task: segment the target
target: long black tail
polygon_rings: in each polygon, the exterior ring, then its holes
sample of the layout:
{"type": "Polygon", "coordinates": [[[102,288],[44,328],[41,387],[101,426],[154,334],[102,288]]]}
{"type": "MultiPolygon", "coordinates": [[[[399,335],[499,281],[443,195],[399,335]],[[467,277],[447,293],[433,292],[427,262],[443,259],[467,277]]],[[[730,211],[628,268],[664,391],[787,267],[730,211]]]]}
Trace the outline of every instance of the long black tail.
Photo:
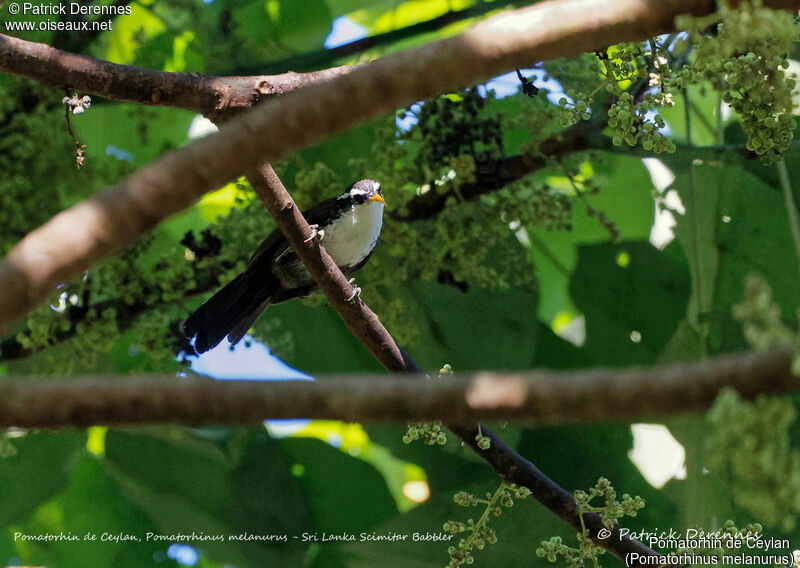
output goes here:
{"type": "Polygon", "coordinates": [[[270,305],[275,286],[269,286],[269,283],[246,270],[227,284],[196,310],[185,322],[183,328],[184,334],[190,339],[195,337],[194,348],[197,354],[206,352],[217,345],[227,336],[231,344],[235,344],[244,336],[264,310],[270,305]]]}

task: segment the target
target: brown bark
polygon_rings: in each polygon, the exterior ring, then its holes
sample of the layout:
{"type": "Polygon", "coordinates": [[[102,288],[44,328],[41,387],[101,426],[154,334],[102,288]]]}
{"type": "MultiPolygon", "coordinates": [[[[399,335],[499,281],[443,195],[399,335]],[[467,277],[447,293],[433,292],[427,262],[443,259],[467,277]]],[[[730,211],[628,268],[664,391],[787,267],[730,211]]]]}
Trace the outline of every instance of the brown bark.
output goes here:
{"type": "MultiPolygon", "coordinates": [[[[597,49],[616,42],[642,38],[670,29],[675,16],[686,11],[704,15],[713,8],[713,3],[696,0],[619,0],[604,2],[584,0],[561,0],[544,2],[487,19],[458,36],[386,57],[325,83],[295,91],[232,120],[230,128],[168,154],[111,189],[60,214],[24,238],[0,264],[0,285],[5,293],[0,299],[0,334],[42,300],[60,283],[77,275],[102,258],[109,256],[168,216],[190,205],[205,193],[258,164],[284,157],[287,153],[377,115],[535,61],[597,49]]],[[[35,68],[40,58],[10,50],[8,39],[0,51],[0,68],[21,70],[27,66],[35,68]]],[[[800,2],[783,0],[775,4],[796,7],[800,2]]],[[[37,79],[46,80],[42,67],[36,69],[37,79]]],[[[77,82],[83,73],[74,73],[69,80],[77,82]]]]}
{"type": "Polygon", "coordinates": [[[44,85],[61,90],[74,90],[115,100],[150,105],[182,108],[213,116],[218,112],[246,109],[271,96],[281,95],[301,87],[326,81],[350,72],[358,66],[341,66],[308,73],[289,72],[277,75],[220,77],[203,75],[196,73],[173,73],[114,63],[59,50],[45,44],[27,41],[0,34],[0,72],[33,79],[44,85]]]}
{"type": "Polygon", "coordinates": [[[515,420],[537,425],[614,421],[633,422],[708,409],[723,388],[734,388],[744,399],[753,399],[762,394],[779,394],[798,390],[798,382],[791,372],[791,354],[787,349],[761,353],[741,353],[698,362],[643,369],[556,372],[543,370],[502,373],[482,372],[429,381],[424,375],[403,376],[327,376],[314,381],[219,381],[196,377],[177,381],[174,375],[130,377],[79,377],[67,379],[0,379],[0,427],[63,428],[102,425],[173,423],[192,425],[217,424],[253,424],[268,419],[312,418],[368,423],[441,420],[451,424],[474,424],[481,420],[515,420]]]}

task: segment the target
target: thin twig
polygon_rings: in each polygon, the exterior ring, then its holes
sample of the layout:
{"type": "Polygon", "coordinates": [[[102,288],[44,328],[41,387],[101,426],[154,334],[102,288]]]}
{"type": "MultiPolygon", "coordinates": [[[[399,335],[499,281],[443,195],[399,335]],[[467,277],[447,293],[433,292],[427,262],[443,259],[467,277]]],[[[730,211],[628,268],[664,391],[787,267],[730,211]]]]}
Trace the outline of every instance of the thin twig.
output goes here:
{"type": "Polygon", "coordinates": [[[784,196],[788,219],[796,254],[800,263],[800,224],[798,221],[798,216],[797,207],[794,198],[787,168],[784,160],[780,159],[776,166],[778,170],[780,182],[784,196]]]}
{"type": "Polygon", "coordinates": [[[68,132],[76,146],[76,163],[77,169],[81,169],[81,168],[85,162],[85,151],[86,145],[82,145],[77,138],[72,129],[70,119],[71,110],[69,106],[65,104],[65,119],[68,132]]]}

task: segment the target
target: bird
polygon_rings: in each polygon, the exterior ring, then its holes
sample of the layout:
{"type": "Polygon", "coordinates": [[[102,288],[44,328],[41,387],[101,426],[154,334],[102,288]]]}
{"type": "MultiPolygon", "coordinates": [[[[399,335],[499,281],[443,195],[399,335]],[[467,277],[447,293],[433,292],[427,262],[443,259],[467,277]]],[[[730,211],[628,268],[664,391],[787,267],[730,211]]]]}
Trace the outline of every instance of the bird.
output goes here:
{"type": "MultiPolygon", "coordinates": [[[[308,297],[318,287],[281,232],[277,228],[265,238],[251,257],[245,270],[225,285],[188,317],[183,326],[184,334],[193,346],[195,354],[201,354],[215,347],[226,337],[232,346],[237,344],[268,307],[299,297],[308,297]]],[[[363,179],[354,183],[343,193],[336,197],[325,200],[302,213],[313,230],[312,238],[319,238],[329,254],[343,272],[349,276],[366,264],[374,252],[380,239],[385,203],[380,184],[373,179],[363,179]]]]}

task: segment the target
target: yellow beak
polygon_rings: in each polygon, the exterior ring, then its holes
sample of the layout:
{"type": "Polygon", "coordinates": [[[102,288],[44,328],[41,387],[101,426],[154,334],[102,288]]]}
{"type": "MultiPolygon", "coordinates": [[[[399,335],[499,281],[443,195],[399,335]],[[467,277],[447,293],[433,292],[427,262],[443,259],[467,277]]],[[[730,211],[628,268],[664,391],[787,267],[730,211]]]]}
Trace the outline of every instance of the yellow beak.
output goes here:
{"type": "Polygon", "coordinates": [[[381,194],[377,193],[376,193],[367,199],[369,200],[367,201],[377,201],[385,205],[387,204],[381,194]]]}

